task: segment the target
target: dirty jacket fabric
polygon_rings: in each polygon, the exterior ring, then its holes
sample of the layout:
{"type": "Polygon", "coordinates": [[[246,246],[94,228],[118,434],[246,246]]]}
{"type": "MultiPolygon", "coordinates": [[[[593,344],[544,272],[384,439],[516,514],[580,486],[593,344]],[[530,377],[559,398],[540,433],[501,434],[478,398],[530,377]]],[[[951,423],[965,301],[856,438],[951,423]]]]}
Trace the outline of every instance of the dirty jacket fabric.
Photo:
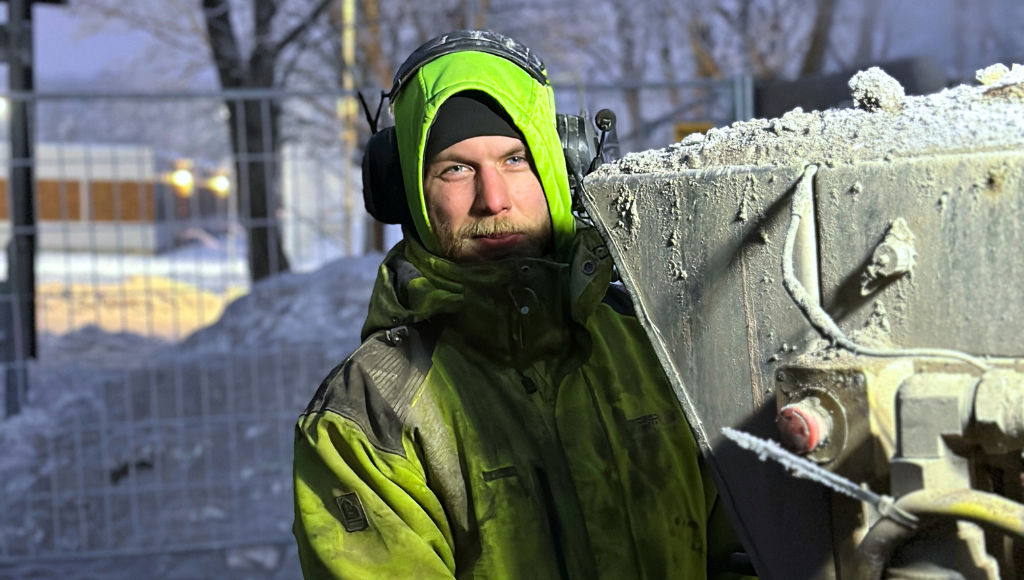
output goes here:
{"type": "Polygon", "coordinates": [[[462,578],[557,580],[705,578],[707,562],[734,550],[711,477],[703,467],[694,438],[643,330],[633,316],[617,311],[606,294],[612,274],[612,260],[593,229],[577,234],[567,263],[545,259],[512,259],[482,265],[456,265],[434,256],[413,241],[400,244],[389,254],[379,272],[361,347],[325,379],[297,426],[295,449],[295,531],[305,578],[352,580],[462,578]]]}

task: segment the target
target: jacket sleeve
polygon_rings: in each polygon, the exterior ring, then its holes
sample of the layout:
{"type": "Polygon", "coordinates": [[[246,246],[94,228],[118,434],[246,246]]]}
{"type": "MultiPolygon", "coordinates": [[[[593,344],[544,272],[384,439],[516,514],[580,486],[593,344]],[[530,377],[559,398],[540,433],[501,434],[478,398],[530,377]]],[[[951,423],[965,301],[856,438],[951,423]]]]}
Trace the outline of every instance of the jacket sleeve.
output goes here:
{"type": "Polygon", "coordinates": [[[379,579],[454,579],[453,541],[442,505],[426,484],[424,473],[407,437],[402,437],[406,456],[376,449],[355,422],[332,412],[327,411],[302,415],[297,426],[294,465],[295,534],[304,578],[311,579],[374,580],[379,579]]]}

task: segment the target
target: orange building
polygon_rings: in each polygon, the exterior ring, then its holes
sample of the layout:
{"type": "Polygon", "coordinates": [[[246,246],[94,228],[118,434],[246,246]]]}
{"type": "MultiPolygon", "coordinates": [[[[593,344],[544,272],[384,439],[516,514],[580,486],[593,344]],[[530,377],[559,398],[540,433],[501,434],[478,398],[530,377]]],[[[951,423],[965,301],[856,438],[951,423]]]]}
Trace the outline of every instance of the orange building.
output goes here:
{"type": "MultiPolygon", "coordinates": [[[[198,171],[157,155],[153,148],[144,146],[67,143],[55,144],[41,143],[36,146],[35,174],[36,184],[37,246],[42,250],[159,253],[180,245],[185,231],[199,229],[215,235],[227,229],[234,213],[228,191],[214,191],[210,185],[230,182],[193,178],[188,186],[176,185],[172,180],[175,171],[181,169],[191,174],[198,171]]],[[[0,163],[0,240],[5,246],[10,234],[10,201],[8,187],[8,163],[0,163]]],[[[9,159],[7,146],[0,146],[0,159],[9,159]]]]}

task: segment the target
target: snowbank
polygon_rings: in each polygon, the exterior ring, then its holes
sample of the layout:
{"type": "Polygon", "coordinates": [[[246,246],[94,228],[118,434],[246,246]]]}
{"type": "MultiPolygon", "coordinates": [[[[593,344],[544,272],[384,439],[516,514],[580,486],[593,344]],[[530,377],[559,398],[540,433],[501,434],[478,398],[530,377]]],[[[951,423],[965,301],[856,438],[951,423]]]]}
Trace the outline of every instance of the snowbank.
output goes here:
{"type": "MultiPolygon", "coordinates": [[[[250,577],[298,577],[294,559],[287,550],[292,518],[291,455],[294,422],[326,374],[359,344],[359,335],[381,255],[336,260],[312,273],[281,275],[265,281],[227,307],[219,321],[176,344],[128,333],[110,333],[92,325],[60,336],[40,336],[40,360],[32,366],[28,405],[18,417],[0,422],[0,555],[0,559],[40,554],[30,563],[0,568],[0,577],[106,577],[93,567],[43,563],[62,554],[110,554],[229,544],[264,543],[282,556],[257,560],[285,563],[244,572],[250,577]]],[[[190,570],[189,578],[236,577],[223,571],[250,565],[233,551],[221,566],[192,566],[180,559],[166,564],[167,569],[190,570]]]]}

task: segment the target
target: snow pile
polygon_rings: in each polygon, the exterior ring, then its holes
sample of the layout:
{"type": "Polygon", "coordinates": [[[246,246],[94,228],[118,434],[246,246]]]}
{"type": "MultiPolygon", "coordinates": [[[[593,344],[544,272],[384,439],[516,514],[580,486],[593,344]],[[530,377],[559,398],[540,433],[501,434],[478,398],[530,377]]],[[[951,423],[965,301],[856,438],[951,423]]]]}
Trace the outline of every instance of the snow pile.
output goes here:
{"type": "MultiPolygon", "coordinates": [[[[51,492],[55,494],[65,481],[58,478],[68,476],[77,461],[103,464],[95,450],[81,447],[75,450],[75,441],[70,435],[73,426],[90,425],[102,412],[103,400],[97,395],[104,381],[116,376],[117,372],[102,368],[85,366],[64,359],[62,363],[41,373],[39,364],[29,369],[32,389],[29,393],[30,404],[23,407],[18,415],[0,421],[0,446],[4,451],[0,456],[0,514],[0,533],[8,550],[48,544],[68,548],[67,536],[54,534],[51,513],[45,513],[34,504],[31,510],[24,500],[31,494],[51,492]]],[[[54,505],[67,505],[55,500],[54,505]]]]}
{"type": "Polygon", "coordinates": [[[210,324],[219,318],[227,302],[245,293],[244,288],[232,286],[220,291],[210,291],[204,283],[193,284],[164,276],[134,274],[113,282],[53,280],[40,283],[36,289],[39,331],[62,335],[84,326],[93,325],[110,332],[123,332],[174,339],[178,339],[210,324]]]}
{"type": "Polygon", "coordinates": [[[112,557],[58,560],[44,559],[25,561],[0,566],[0,577],[9,580],[299,580],[303,578],[294,541],[286,543],[263,545],[245,549],[245,553],[260,550],[263,554],[243,553],[240,558],[237,549],[184,552],[170,552],[130,557],[112,557]]]}
{"type": "Polygon", "coordinates": [[[873,67],[865,71],[861,71],[854,75],[849,82],[855,104],[858,108],[868,111],[883,111],[896,114],[902,106],[905,95],[903,87],[893,78],[877,67],[873,67]]]}
{"type": "Polygon", "coordinates": [[[255,286],[251,293],[228,305],[219,321],[185,339],[174,354],[209,354],[243,350],[249,352],[278,350],[310,345],[322,345],[330,357],[339,362],[359,345],[359,331],[366,316],[373,283],[384,255],[372,254],[365,256],[336,260],[311,273],[275,276],[255,286]]]}
{"type": "Polygon", "coordinates": [[[855,99],[862,108],[808,112],[797,108],[776,119],[757,119],[689,136],[682,141],[659,150],[628,154],[619,161],[602,165],[593,175],[602,176],[622,174],[667,173],[734,166],[799,166],[808,163],[831,166],[932,154],[950,154],[1021,147],[1024,142],[1024,67],[1015,64],[1011,69],[991,67],[981,75],[988,84],[980,86],[961,86],[923,97],[902,97],[902,87],[883,73],[870,70],[857,74],[851,82],[855,99]]]}
{"type": "MultiPolygon", "coordinates": [[[[30,367],[31,381],[27,404],[19,415],[0,424],[0,555],[87,553],[98,550],[160,549],[223,542],[279,542],[290,538],[292,440],[295,420],[330,369],[357,347],[381,254],[337,260],[312,273],[280,275],[256,285],[251,293],[230,304],[219,321],[178,344],[89,326],[63,335],[40,336],[40,360],[30,367]],[[173,491],[186,485],[188,493],[173,491]]],[[[253,558],[232,552],[222,566],[206,566],[192,578],[235,577],[224,569],[249,569],[253,558]]],[[[293,558],[272,558],[266,549],[257,558],[268,576],[297,574],[293,558]]],[[[74,566],[61,568],[60,577],[82,577],[74,566]]],[[[0,576],[15,577],[2,569],[0,576]]]]}
{"type": "Polygon", "coordinates": [[[128,332],[109,332],[95,325],[88,325],[77,330],[59,335],[44,333],[39,336],[38,343],[40,358],[47,366],[82,365],[94,368],[115,369],[134,368],[158,352],[172,347],[171,343],[163,339],[142,336],[128,332]]]}
{"type": "MultiPolygon", "coordinates": [[[[31,437],[25,437],[24,434],[39,433],[47,428],[47,413],[36,409],[28,409],[17,416],[6,419],[0,424],[0,445],[4,449],[3,458],[0,462],[0,480],[4,483],[0,491],[7,497],[26,492],[39,476],[38,451],[31,437]]],[[[59,415],[63,410],[61,405],[54,405],[59,415]]]]}

